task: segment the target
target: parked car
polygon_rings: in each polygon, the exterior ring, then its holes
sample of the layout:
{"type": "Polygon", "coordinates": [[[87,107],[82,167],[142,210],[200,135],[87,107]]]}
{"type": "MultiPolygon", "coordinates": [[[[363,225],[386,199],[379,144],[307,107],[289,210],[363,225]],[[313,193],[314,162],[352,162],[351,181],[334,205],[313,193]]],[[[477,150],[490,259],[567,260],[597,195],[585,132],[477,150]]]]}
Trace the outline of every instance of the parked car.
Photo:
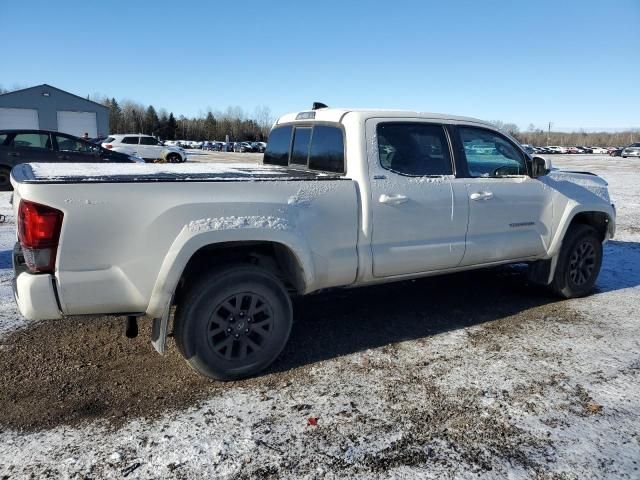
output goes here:
{"type": "Polygon", "coordinates": [[[546,284],[561,298],[580,297],[591,293],[602,263],[603,245],[615,233],[615,210],[609,200],[606,181],[593,174],[552,169],[550,160],[527,156],[514,139],[482,121],[442,115],[324,108],[320,122],[313,120],[313,112],[297,112],[280,117],[272,129],[262,165],[200,164],[167,172],[136,165],[122,171],[103,164],[86,176],[71,168],[51,169],[44,164],[24,164],[13,170],[19,244],[14,248],[15,298],[21,314],[29,320],[54,319],[69,315],[111,314],[128,316],[129,334],[134,336],[136,315],[152,319],[152,343],[163,353],[169,332],[190,365],[201,374],[218,379],[233,379],[253,375],[272,364],[287,343],[293,320],[291,295],[302,295],[330,288],[348,288],[513,263],[528,263],[531,282],[546,284]],[[81,202],[66,202],[65,198],[92,198],[91,209],[81,202]],[[490,154],[468,146],[482,144],[490,154]]]}
{"type": "Polygon", "coordinates": [[[576,154],[581,153],[579,149],[577,147],[571,146],[573,147],[567,147],[566,149],[566,153],[571,154],[576,154]]]}
{"type": "Polygon", "coordinates": [[[607,154],[608,152],[605,148],[599,147],[590,147],[591,151],[591,153],[596,154],[607,154]]]}
{"type": "Polygon", "coordinates": [[[11,190],[10,175],[11,169],[16,165],[27,162],[51,162],[60,163],[67,162],[100,163],[105,162],[128,163],[142,162],[142,159],[126,154],[110,151],[92,143],[70,135],[54,131],[42,130],[0,130],[0,191],[11,190]]]}
{"type": "Polygon", "coordinates": [[[264,152],[266,148],[266,143],[264,142],[252,142],[251,145],[253,151],[256,152],[260,153],[264,153],[264,152]]]}
{"type": "Polygon", "coordinates": [[[640,143],[635,143],[626,147],[621,151],[621,155],[623,158],[632,157],[640,157],[640,143]]]}
{"type": "Polygon", "coordinates": [[[525,152],[529,154],[529,155],[533,155],[535,152],[535,148],[530,145],[526,144],[522,144],[521,146],[525,152]]]}
{"type": "Polygon", "coordinates": [[[621,156],[623,148],[621,147],[615,147],[608,149],[608,152],[609,156],[613,156],[613,157],[617,156],[621,156]]]}
{"type": "Polygon", "coordinates": [[[114,134],[105,139],[102,145],[105,149],[137,156],[142,158],[147,162],[165,161],[169,163],[179,163],[187,161],[187,154],[182,148],[163,144],[153,136],[140,134],[114,134]]]}
{"type": "Polygon", "coordinates": [[[241,153],[249,152],[253,152],[253,148],[249,142],[237,142],[234,144],[233,151],[236,152],[243,152],[241,153]]]}
{"type": "Polygon", "coordinates": [[[568,153],[566,147],[558,146],[550,146],[546,147],[548,151],[547,153],[554,154],[564,154],[568,153]]]}

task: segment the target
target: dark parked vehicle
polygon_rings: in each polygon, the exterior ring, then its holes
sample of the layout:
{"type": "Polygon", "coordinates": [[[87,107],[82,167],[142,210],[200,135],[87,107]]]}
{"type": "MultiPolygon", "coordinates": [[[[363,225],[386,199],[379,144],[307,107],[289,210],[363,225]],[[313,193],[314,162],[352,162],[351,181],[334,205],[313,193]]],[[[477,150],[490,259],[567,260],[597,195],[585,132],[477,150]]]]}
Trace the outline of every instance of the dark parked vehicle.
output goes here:
{"type": "Polygon", "coordinates": [[[18,164],[30,162],[88,163],[101,162],[133,163],[137,161],[134,157],[105,149],[100,146],[70,135],[53,131],[37,130],[0,130],[0,191],[11,191],[10,176],[11,169],[18,164]]]}
{"type": "Polygon", "coordinates": [[[243,153],[248,152],[253,152],[253,148],[249,142],[236,142],[233,148],[234,153],[235,152],[239,152],[243,153]]]}
{"type": "Polygon", "coordinates": [[[263,153],[265,152],[266,147],[265,143],[261,142],[252,142],[251,145],[253,149],[254,152],[263,153]]]}

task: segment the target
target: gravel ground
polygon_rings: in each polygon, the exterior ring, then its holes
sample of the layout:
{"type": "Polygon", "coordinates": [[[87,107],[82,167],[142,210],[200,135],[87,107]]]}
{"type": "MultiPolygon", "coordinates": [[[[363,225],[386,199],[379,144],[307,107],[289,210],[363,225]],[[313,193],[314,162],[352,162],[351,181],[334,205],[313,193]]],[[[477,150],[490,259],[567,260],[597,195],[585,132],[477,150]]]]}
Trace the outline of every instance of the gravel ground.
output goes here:
{"type": "MultiPolygon", "coordinates": [[[[0,227],[0,478],[195,478],[534,478],[539,479],[640,478],[640,319],[640,205],[637,184],[640,162],[599,156],[555,156],[550,158],[561,167],[594,171],[607,179],[619,213],[616,239],[608,243],[596,294],[583,300],[559,301],[543,290],[527,285],[522,267],[511,267],[325,294],[296,299],[294,328],[288,348],[268,373],[246,381],[225,383],[206,381],[191,371],[172,346],[165,358],[156,354],[148,341],[148,325],[141,325],[141,335],[132,341],[122,337],[123,321],[114,318],[68,319],[25,326],[15,310],[10,291],[10,254],[14,225],[0,227]]],[[[259,158],[259,154],[209,154],[192,156],[200,162],[259,158]]],[[[8,213],[8,194],[0,194],[0,213],[8,213]]]]}

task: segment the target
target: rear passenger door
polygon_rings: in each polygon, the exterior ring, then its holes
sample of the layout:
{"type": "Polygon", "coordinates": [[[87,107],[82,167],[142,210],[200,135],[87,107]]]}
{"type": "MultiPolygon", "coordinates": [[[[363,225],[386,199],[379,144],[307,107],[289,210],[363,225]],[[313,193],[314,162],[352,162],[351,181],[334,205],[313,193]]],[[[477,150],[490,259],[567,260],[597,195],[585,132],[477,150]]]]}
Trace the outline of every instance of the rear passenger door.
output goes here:
{"type": "Polygon", "coordinates": [[[139,150],[139,141],[140,137],[136,135],[136,136],[129,135],[122,138],[121,142],[117,146],[116,151],[130,155],[139,156],[145,158],[139,150]]]}
{"type": "Polygon", "coordinates": [[[10,165],[16,165],[21,163],[36,162],[48,162],[57,161],[54,153],[50,134],[43,132],[21,132],[13,135],[6,143],[5,155],[10,165]]]}
{"type": "Polygon", "coordinates": [[[452,182],[454,171],[451,149],[447,133],[442,125],[418,120],[413,121],[381,119],[368,119],[366,124],[369,170],[371,186],[371,206],[372,222],[371,245],[373,261],[373,275],[377,278],[447,269],[458,266],[463,257],[468,216],[468,204],[465,197],[453,188],[452,182]]]}

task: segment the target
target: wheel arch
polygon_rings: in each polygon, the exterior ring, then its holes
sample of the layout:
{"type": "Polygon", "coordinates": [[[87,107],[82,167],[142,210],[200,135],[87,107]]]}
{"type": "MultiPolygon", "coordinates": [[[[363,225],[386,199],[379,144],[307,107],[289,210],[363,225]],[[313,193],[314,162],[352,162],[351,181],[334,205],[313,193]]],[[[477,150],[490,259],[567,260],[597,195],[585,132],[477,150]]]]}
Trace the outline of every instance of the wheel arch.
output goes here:
{"type": "Polygon", "coordinates": [[[291,294],[303,294],[311,289],[314,269],[311,254],[307,249],[294,243],[276,239],[245,240],[231,239],[219,241],[207,241],[209,235],[199,235],[193,237],[179,248],[171,248],[160,269],[146,313],[148,317],[153,318],[152,343],[158,352],[164,353],[170,313],[172,305],[179,302],[190,282],[194,281],[201,275],[212,269],[231,263],[244,263],[258,265],[275,274],[284,284],[291,294]]]}

